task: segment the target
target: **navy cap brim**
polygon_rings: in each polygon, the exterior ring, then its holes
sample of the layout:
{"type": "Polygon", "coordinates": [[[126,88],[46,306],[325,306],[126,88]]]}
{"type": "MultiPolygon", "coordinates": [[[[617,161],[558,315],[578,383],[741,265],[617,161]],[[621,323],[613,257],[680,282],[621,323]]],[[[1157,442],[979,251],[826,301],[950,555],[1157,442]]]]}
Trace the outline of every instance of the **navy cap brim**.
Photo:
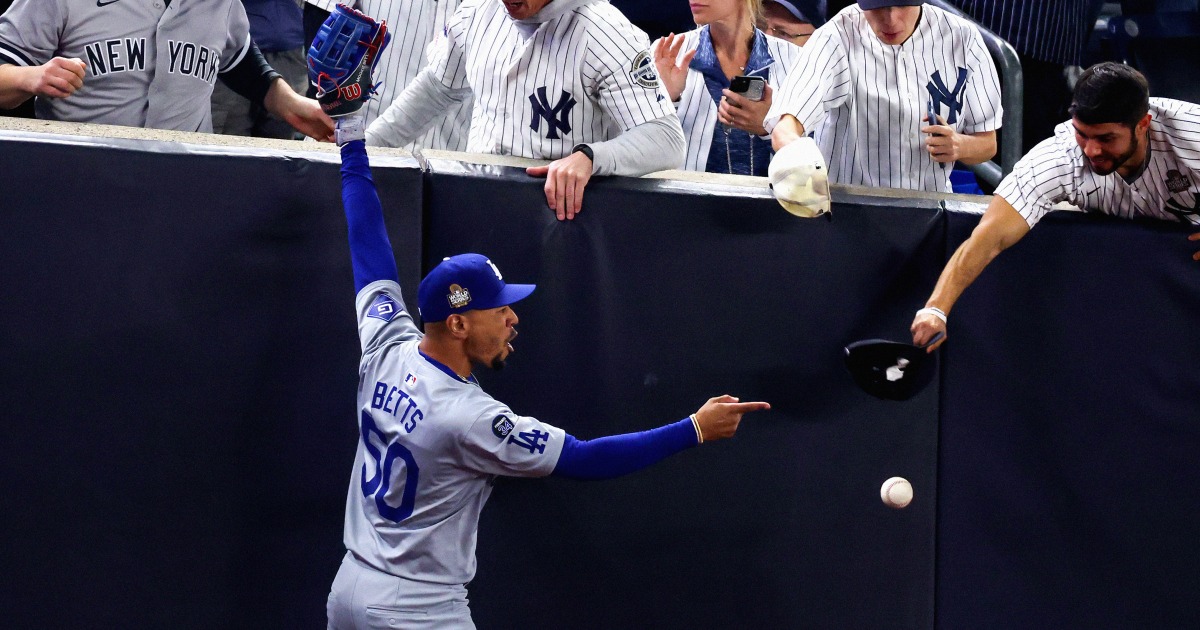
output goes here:
{"type": "Polygon", "coordinates": [[[506,284],[496,296],[493,303],[493,308],[510,305],[523,299],[529,296],[536,288],[536,284],[506,284]]]}
{"type": "Polygon", "coordinates": [[[936,375],[936,355],[927,354],[924,348],[909,344],[878,339],[868,339],[849,344],[845,349],[845,363],[855,382],[866,392],[876,397],[889,400],[908,400],[924,390],[936,375]]]}

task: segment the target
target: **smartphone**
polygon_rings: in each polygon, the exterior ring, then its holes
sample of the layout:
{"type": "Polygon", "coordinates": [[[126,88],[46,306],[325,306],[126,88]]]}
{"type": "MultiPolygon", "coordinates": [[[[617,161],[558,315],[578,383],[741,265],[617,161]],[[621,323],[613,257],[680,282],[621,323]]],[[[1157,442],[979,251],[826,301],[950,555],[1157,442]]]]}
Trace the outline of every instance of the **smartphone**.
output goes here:
{"type": "Polygon", "coordinates": [[[742,75],[733,77],[731,81],[730,91],[739,94],[752,101],[760,101],[764,98],[766,82],[762,77],[742,75]]]}
{"type": "Polygon", "coordinates": [[[928,125],[938,125],[937,114],[937,108],[933,100],[931,98],[927,103],[927,107],[928,125]]]}

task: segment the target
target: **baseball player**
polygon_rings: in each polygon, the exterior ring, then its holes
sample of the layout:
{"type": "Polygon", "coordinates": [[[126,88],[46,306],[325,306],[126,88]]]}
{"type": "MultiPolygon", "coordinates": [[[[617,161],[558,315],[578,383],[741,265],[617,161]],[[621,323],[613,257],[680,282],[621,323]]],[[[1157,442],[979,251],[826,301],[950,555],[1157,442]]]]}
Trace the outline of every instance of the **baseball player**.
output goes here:
{"type": "MultiPolygon", "coordinates": [[[[418,286],[418,306],[426,329],[423,335],[405,308],[377,192],[370,175],[362,114],[331,89],[327,101],[338,105],[337,140],[342,147],[343,202],[348,225],[362,354],[357,419],[360,439],[347,498],[344,541],[348,551],[333,584],[327,606],[329,628],[473,628],[464,585],[474,577],[478,519],[496,476],[560,476],[578,479],[604,479],[632,473],[689,447],[734,435],[744,413],[770,408],[766,402],[740,402],[731,396],[714,397],[688,418],[648,431],[583,441],[535,418],[520,415],[484,392],[472,371],[477,364],[499,369],[514,350],[518,318],[511,305],[533,293],[534,285],[505,283],[499,269],[483,255],[464,254],[444,259],[418,286]]],[[[332,48],[315,41],[309,69],[339,73],[339,61],[321,57],[332,48]]],[[[367,96],[371,91],[353,89],[371,81],[325,75],[323,86],[367,96]]],[[[362,69],[386,39],[378,31],[366,34],[362,69]]],[[[339,8],[330,17],[335,21],[370,20],[339,8]]]]}
{"type": "Polygon", "coordinates": [[[765,121],[776,150],[812,132],[829,165],[829,179],[834,183],[952,192],[949,175],[953,163],[978,164],[991,158],[996,152],[996,131],[1001,125],[1000,87],[995,67],[974,24],[919,0],[858,0],[814,32],[777,96],[765,121]],[[928,111],[935,111],[936,121],[928,120],[928,111]]]}
{"type": "Polygon", "coordinates": [[[645,34],[635,27],[616,9],[603,0],[526,0],[517,3],[498,0],[464,0],[448,25],[446,45],[437,50],[432,61],[368,129],[369,144],[396,147],[412,141],[451,106],[475,94],[467,151],[553,160],[549,165],[527,169],[529,175],[547,177],[545,191],[547,203],[560,220],[573,218],[581,206],[583,191],[593,175],[639,175],[680,166],[684,158],[684,137],[671,102],[661,90],[645,34]]]}
{"type": "MultiPolygon", "coordinates": [[[[426,62],[429,55],[439,44],[444,45],[444,34],[450,17],[459,5],[460,0],[346,0],[341,3],[350,6],[387,24],[393,41],[382,54],[375,72],[378,94],[362,107],[367,125],[373,122],[416,76],[426,62]]],[[[472,97],[468,95],[463,102],[453,106],[444,117],[403,147],[410,150],[418,146],[428,149],[466,151],[471,109],[472,97]]],[[[316,33],[315,28],[322,23],[337,4],[336,0],[306,0],[305,24],[313,24],[306,40],[311,41],[316,33]]]]}
{"type": "Polygon", "coordinates": [[[240,94],[259,103],[306,135],[319,139],[332,139],[333,125],[314,100],[301,97],[268,65],[250,39],[247,17],[240,0],[161,0],[156,3],[112,0],[17,0],[0,18],[0,107],[11,108],[35,96],[35,111],[38,118],[187,131],[212,132],[210,99],[214,83],[219,76],[240,94]]]}
{"type": "MultiPolygon", "coordinates": [[[[1072,119],[1059,125],[1053,137],[1043,141],[1019,161],[1012,172],[1001,183],[979,225],[948,261],[925,308],[918,311],[912,326],[914,344],[923,344],[946,329],[947,317],[960,295],[999,253],[1019,241],[1058,202],[1066,201],[1086,210],[1128,218],[1146,216],[1200,225],[1200,105],[1149,96],[1147,80],[1135,69],[1109,61],[1089,68],[1076,84],[1070,109],[1072,119]]],[[[1200,231],[1188,239],[1200,241],[1200,231]]],[[[945,341],[931,345],[930,352],[945,341]]],[[[1200,251],[1192,259],[1200,261],[1200,251]]]]}
{"type": "Polygon", "coordinates": [[[660,79],[676,107],[687,141],[687,152],[683,168],[688,170],[759,176],[766,176],[771,156],[770,142],[762,122],[772,102],[773,86],[782,84],[801,48],[782,39],[769,37],[755,26],[758,0],[716,0],[708,4],[691,6],[694,20],[702,27],[687,33],[659,38],[651,49],[660,79]],[[731,81],[738,75],[759,77],[766,82],[760,98],[731,91],[731,81]]]}

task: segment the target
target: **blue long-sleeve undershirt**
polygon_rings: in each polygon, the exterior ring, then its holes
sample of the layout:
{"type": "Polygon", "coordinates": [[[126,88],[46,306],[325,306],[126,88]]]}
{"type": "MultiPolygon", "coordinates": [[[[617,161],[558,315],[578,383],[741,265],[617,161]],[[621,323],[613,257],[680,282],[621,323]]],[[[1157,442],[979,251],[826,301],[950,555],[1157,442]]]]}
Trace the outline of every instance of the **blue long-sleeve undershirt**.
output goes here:
{"type": "Polygon", "coordinates": [[[691,418],[686,418],[677,422],[646,431],[611,436],[589,440],[579,440],[568,434],[557,464],[552,474],[561,477],[584,480],[610,479],[632,473],[656,463],[669,456],[699,444],[691,418]]]}
{"type": "Polygon", "coordinates": [[[364,141],[356,140],[341,146],[342,165],[341,170],[343,203],[346,217],[356,293],[369,284],[381,280],[392,280],[398,282],[398,272],[383,218],[382,207],[371,174],[364,141]]]}

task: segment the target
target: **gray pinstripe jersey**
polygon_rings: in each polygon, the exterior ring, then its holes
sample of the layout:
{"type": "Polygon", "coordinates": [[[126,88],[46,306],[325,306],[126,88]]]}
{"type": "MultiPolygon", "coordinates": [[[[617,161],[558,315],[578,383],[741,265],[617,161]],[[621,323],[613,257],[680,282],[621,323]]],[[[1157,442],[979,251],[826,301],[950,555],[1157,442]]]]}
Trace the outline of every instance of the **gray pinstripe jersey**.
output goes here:
{"type": "Polygon", "coordinates": [[[1200,106],[1176,100],[1152,98],[1149,105],[1152,118],[1149,132],[1150,152],[1148,164],[1140,176],[1131,183],[1127,182],[1116,172],[1103,177],[1094,173],[1075,139],[1074,129],[1070,121],[1060,124],[1052,137],[1040,143],[1018,162],[1013,171],[1001,183],[995,193],[1007,201],[1033,226],[1059,202],[1065,201],[1083,209],[1126,218],[1142,216],[1200,224],[1200,106]]]}
{"type": "Polygon", "coordinates": [[[249,24],[241,0],[176,0],[167,7],[161,1],[117,0],[102,3],[96,0],[17,0],[0,19],[0,61],[23,66],[38,66],[57,56],[84,59],[88,68],[83,87],[65,99],[35,98],[35,110],[38,118],[187,131],[212,132],[210,98],[218,73],[230,69],[244,57],[250,46],[249,24]]]}
{"type": "Polygon", "coordinates": [[[993,62],[976,28],[969,22],[926,3],[914,34],[900,46],[886,45],[876,37],[857,4],[846,8],[814,33],[775,99],[765,122],[771,130],[785,112],[794,115],[815,138],[828,163],[831,182],[942,192],[950,192],[949,171],[928,155],[920,129],[931,97],[939,113],[961,134],[993,131],[1001,127],[1002,113],[999,82],[993,62]]]}
{"type": "MultiPolygon", "coordinates": [[[[684,88],[676,105],[676,109],[687,140],[687,151],[683,170],[705,171],[713,139],[714,128],[717,124],[718,105],[708,91],[703,75],[694,69],[689,69],[684,88]]],[[[801,51],[800,47],[778,38],[767,37],[768,49],[774,61],[766,69],[766,73],[756,68],[751,70],[757,76],[767,75],[773,89],[778,90],[785,80],[789,70],[801,51]]],[[[697,48],[700,28],[686,33],[680,56],[697,48]]]]}
{"type": "Polygon", "coordinates": [[[407,579],[446,584],[464,584],[474,577],[478,519],[497,475],[532,477],[549,475],[556,466],[566,436],[563,430],[517,414],[484,392],[476,382],[464,380],[418,351],[421,334],[405,309],[398,283],[384,280],[363,287],[356,299],[362,353],[358,400],[359,442],[347,498],[344,540],[347,549],[374,568],[407,579]]]}
{"type": "Polygon", "coordinates": [[[648,50],[649,38],[604,0],[554,0],[533,17],[519,22],[510,18],[500,0],[465,0],[450,22],[446,47],[437,52],[430,65],[439,82],[454,89],[468,88],[476,95],[467,151],[554,160],[568,155],[577,143],[606,141],[637,125],[675,113],[660,85],[648,50]]]}
{"type": "MultiPolygon", "coordinates": [[[[433,46],[444,45],[444,32],[449,19],[459,5],[459,0],[344,0],[341,4],[347,4],[378,20],[386,21],[393,40],[381,56],[373,76],[378,85],[378,94],[366,103],[362,110],[365,114],[365,124],[369,125],[412,80],[426,63],[427,53],[433,46]]],[[[414,145],[426,148],[461,151],[466,149],[472,101],[469,97],[405,148],[411,149],[414,145]]],[[[331,12],[338,2],[334,0],[307,0],[307,2],[331,12]]]]}

